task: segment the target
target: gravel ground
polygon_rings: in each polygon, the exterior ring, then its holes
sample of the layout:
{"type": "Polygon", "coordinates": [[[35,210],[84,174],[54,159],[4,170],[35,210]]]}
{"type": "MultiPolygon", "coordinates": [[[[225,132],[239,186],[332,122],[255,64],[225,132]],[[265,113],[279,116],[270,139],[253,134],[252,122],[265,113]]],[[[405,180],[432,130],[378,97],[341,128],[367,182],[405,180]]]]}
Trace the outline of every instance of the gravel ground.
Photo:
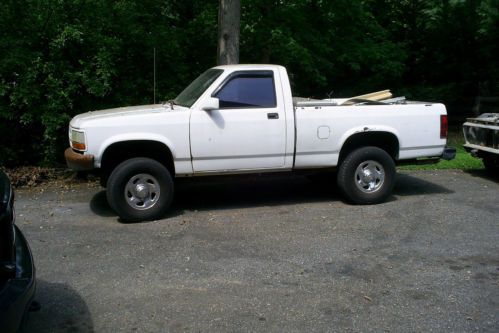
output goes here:
{"type": "Polygon", "coordinates": [[[17,223],[28,239],[35,256],[38,279],[37,300],[43,305],[40,311],[31,314],[25,331],[32,332],[414,332],[499,332],[499,183],[483,174],[457,171],[400,172],[394,194],[387,203],[373,206],[354,206],[343,203],[332,181],[312,182],[302,177],[272,176],[226,181],[182,182],[178,184],[171,214],[161,221],[132,224],[121,223],[107,205],[105,192],[94,183],[66,185],[52,184],[16,191],[17,223]]]}

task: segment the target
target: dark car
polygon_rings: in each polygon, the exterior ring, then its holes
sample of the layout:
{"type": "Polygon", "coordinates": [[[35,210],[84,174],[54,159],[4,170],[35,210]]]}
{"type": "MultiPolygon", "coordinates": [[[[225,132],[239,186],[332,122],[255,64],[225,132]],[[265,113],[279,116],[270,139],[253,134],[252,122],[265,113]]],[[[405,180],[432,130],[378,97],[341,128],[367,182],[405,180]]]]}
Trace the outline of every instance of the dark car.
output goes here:
{"type": "Polygon", "coordinates": [[[0,169],[0,331],[4,333],[17,332],[21,326],[32,303],[35,292],[35,270],[34,263],[31,251],[25,238],[19,229],[15,226],[14,201],[14,193],[9,180],[7,176],[0,169]]]}

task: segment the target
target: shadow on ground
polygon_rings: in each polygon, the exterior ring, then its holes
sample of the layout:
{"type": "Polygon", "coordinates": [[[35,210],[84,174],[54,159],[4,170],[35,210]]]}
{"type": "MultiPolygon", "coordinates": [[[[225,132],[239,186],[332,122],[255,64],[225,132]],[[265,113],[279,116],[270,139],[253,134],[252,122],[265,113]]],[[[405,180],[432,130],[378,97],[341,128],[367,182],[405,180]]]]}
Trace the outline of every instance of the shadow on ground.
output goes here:
{"type": "Polygon", "coordinates": [[[100,216],[105,217],[109,217],[116,216],[116,214],[109,205],[107,199],[105,190],[101,190],[101,191],[95,194],[92,198],[90,202],[90,207],[93,213],[100,216]]]}
{"type": "Polygon", "coordinates": [[[465,170],[465,172],[474,177],[478,177],[482,178],[499,183],[499,174],[496,174],[494,175],[490,172],[484,169],[474,169],[470,170],[465,170]]]}
{"type": "Polygon", "coordinates": [[[35,300],[40,303],[41,307],[39,311],[30,313],[28,320],[22,332],[35,332],[39,333],[48,332],[94,332],[92,319],[88,308],[85,302],[78,293],[66,284],[56,283],[52,283],[38,279],[35,300]]]}
{"type": "MultiPolygon", "coordinates": [[[[327,202],[343,200],[336,184],[335,176],[325,175],[321,177],[310,177],[291,175],[269,174],[271,175],[258,175],[243,177],[219,177],[181,178],[176,181],[175,196],[169,213],[165,218],[182,215],[186,210],[195,211],[201,211],[219,209],[232,209],[267,206],[291,205],[301,203],[327,202]]],[[[444,187],[407,174],[399,174],[393,195],[406,196],[429,194],[449,194],[453,192],[444,187]]],[[[105,190],[101,190],[93,197],[90,203],[91,210],[97,215],[105,217],[117,216],[107,202],[105,190]]],[[[388,201],[397,201],[396,197],[392,196],[388,201]]]]}
{"type": "MultiPolygon", "coordinates": [[[[170,211],[165,218],[181,215],[187,210],[199,210],[228,209],[280,205],[313,202],[321,202],[335,200],[339,200],[340,196],[336,188],[335,181],[325,177],[322,182],[315,179],[313,181],[301,176],[264,175],[260,176],[236,177],[209,177],[182,179],[178,179],[175,184],[175,196],[170,211]]],[[[97,215],[105,217],[117,216],[108,204],[105,189],[94,195],[90,203],[91,210],[97,215]]]]}
{"type": "Polygon", "coordinates": [[[418,195],[439,194],[451,194],[455,192],[440,185],[435,184],[424,179],[413,176],[406,174],[398,174],[396,184],[392,194],[402,196],[414,196],[418,195]]]}
{"type": "Polygon", "coordinates": [[[265,175],[245,178],[230,177],[226,179],[222,178],[202,178],[183,180],[177,183],[176,194],[173,205],[173,209],[188,210],[198,210],[227,209],[269,206],[287,205],[291,204],[336,201],[341,198],[334,179],[326,178],[310,180],[303,176],[265,175]]]}

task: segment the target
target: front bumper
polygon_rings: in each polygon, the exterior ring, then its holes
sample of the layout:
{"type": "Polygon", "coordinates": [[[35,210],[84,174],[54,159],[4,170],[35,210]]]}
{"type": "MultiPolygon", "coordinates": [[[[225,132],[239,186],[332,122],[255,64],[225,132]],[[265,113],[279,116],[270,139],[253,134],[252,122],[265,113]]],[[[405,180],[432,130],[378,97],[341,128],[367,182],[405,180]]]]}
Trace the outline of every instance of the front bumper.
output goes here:
{"type": "Polygon", "coordinates": [[[25,238],[19,229],[15,225],[15,234],[16,240],[15,244],[16,252],[16,277],[7,281],[6,285],[0,292],[0,327],[2,332],[9,333],[18,331],[29,308],[35,294],[36,284],[36,278],[34,262],[30,248],[25,238]]]}
{"type": "Polygon", "coordinates": [[[86,155],[75,152],[72,148],[67,148],[65,151],[65,157],[68,167],[76,171],[90,170],[94,168],[94,155],[86,155]]]}

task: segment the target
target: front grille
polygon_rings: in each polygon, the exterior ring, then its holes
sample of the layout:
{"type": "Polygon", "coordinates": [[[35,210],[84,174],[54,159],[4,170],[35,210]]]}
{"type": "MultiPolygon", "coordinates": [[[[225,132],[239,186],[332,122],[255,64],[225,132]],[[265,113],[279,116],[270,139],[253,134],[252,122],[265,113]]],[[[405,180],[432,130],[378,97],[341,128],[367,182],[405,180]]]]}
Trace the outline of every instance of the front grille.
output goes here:
{"type": "Polygon", "coordinates": [[[497,149],[499,148],[499,131],[494,130],[481,127],[468,126],[464,126],[463,131],[464,129],[464,134],[465,138],[468,143],[476,145],[489,147],[497,149]]]}

